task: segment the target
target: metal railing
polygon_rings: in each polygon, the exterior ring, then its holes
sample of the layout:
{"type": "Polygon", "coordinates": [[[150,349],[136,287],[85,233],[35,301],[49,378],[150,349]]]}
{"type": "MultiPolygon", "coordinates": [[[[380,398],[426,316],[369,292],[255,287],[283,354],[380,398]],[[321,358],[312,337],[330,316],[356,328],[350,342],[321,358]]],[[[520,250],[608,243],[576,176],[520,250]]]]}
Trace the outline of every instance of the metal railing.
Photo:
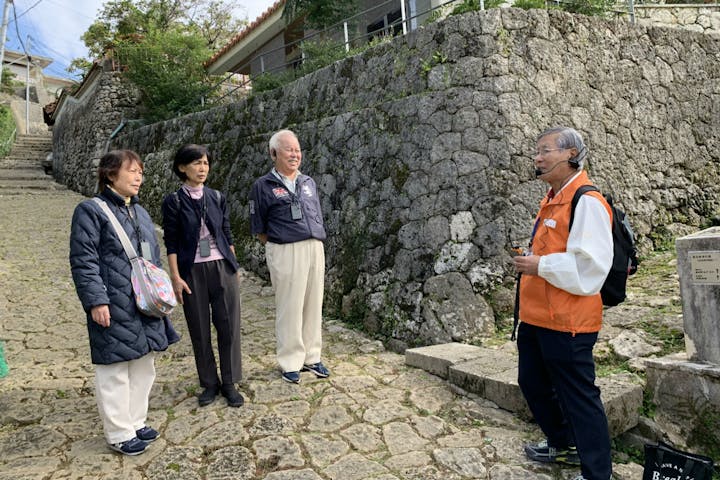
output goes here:
{"type": "MultiPolygon", "coordinates": [[[[423,17],[432,18],[435,12],[439,12],[462,0],[448,0],[436,6],[420,12],[406,12],[405,0],[388,0],[351,16],[320,31],[316,31],[276,48],[257,54],[224,76],[208,88],[196,101],[182,109],[178,115],[191,111],[197,105],[219,104],[231,99],[236,100],[244,97],[247,93],[239,94],[242,90],[247,91],[251,90],[252,80],[259,75],[252,73],[252,65],[260,65],[260,74],[275,74],[279,72],[297,71],[308,58],[302,47],[304,43],[320,39],[334,42],[345,49],[346,55],[353,49],[368,45],[372,38],[384,36],[389,37],[404,35],[418,27],[419,20],[423,17]],[[350,37],[351,25],[374,11],[398,4],[401,12],[400,17],[375,30],[350,37]],[[285,52],[297,50],[297,55],[289,61],[278,64],[270,68],[266,68],[266,59],[279,53],[287,60],[285,52]]],[[[628,0],[619,2],[606,13],[617,16],[627,16],[631,24],[635,23],[635,6],[642,8],[653,6],[660,6],[671,8],[678,6],[677,0],[628,0]]],[[[693,6],[704,7],[720,7],[720,0],[715,0],[711,3],[706,0],[688,0],[693,6]]],[[[570,0],[546,0],[547,5],[573,4],[570,0]]],[[[479,0],[480,11],[485,9],[485,0],[479,0]]]]}
{"type": "MultiPolygon", "coordinates": [[[[323,30],[311,33],[302,38],[256,55],[236,68],[210,87],[198,101],[203,105],[208,103],[208,98],[223,87],[227,90],[215,99],[215,103],[220,103],[228,97],[232,97],[235,92],[250,85],[254,75],[250,73],[239,83],[235,82],[228,86],[228,81],[243,71],[250,69],[253,64],[260,63],[261,74],[270,74],[281,71],[287,71],[289,67],[296,70],[306,59],[301,47],[303,43],[317,39],[331,40],[344,47],[347,54],[353,48],[360,47],[363,41],[369,42],[374,37],[385,36],[406,35],[408,31],[416,29],[418,19],[434,12],[439,11],[461,0],[448,0],[439,5],[408,16],[402,0],[388,0],[336,23],[323,30]],[[349,27],[355,21],[374,11],[378,10],[389,5],[400,3],[401,17],[375,30],[352,37],[349,34],[349,27]],[[296,59],[265,69],[265,59],[279,52],[283,52],[297,48],[301,51],[296,59]]],[[[481,9],[484,9],[484,0],[481,0],[481,9]]]]}

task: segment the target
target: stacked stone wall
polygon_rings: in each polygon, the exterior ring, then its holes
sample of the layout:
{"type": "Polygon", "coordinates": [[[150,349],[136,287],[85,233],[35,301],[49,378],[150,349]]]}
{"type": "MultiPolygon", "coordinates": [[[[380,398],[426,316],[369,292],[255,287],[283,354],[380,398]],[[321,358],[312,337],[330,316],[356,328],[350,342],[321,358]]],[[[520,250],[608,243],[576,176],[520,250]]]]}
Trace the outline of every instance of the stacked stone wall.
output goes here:
{"type": "Polygon", "coordinates": [[[644,25],[665,26],[674,27],[709,34],[720,35],[720,5],[674,4],[676,5],[636,5],[634,9],[636,21],[644,25]]]}
{"type": "Polygon", "coordinates": [[[62,114],[57,118],[53,127],[53,174],[56,180],[85,195],[92,195],[96,190],[97,167],[100,159],[110,146],[111,135],[124,120],[136,119],[139,96],[138,90],[122,78],[120,72],[104,72],[98,76],[80,97],[68,97],[63,105],[62,114]]]}
{"type": "Polygon", "coordinates": [[[720,197],[720,39],[703,34],[541,10],[496,9],[449,18],[332,65],[284,87],[234,104],[122,133],[114,145],[137,150],[146,161],[146,183],[142,191],[143,200],[158,220],[161,197],[179,186],[170,169],[173,152],[185,142],[209,144],[214,157],[210,185],[228,193],[239,256],[246,269],[265,271],[262,247],[248,235],[248,192],[254,179],[270,170],[267,141],[275,130],[288,126],[298,133],[304,153],[302,170],[317,179],[329,235],[326,245],[328,273],[326,310],[393,339],[397,347],[454,341],[470,341],[493,334],[497,317],[511,308],[513,277],[508,246],[526,242],[545,185],[535,179],[530,156],[537,133],[557,124],[573,125],[584,134],[591,153],[587,164],[591,177],[628,212],[644,249],[662,245],[674,235],[700,227],[719,211],[720,197]]]}

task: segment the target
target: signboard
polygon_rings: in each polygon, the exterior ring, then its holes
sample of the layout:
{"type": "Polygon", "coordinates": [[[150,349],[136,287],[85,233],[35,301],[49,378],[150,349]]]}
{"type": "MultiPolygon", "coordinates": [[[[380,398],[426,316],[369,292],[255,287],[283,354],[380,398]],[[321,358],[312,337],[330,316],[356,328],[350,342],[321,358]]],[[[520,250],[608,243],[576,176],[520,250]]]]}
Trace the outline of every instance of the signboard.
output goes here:
{"type": "Polygon", "coordinates": [[[711,284],[720,285],[720,251],[688,251],[692,272],[692,280],[694,284],[711,284]]]}

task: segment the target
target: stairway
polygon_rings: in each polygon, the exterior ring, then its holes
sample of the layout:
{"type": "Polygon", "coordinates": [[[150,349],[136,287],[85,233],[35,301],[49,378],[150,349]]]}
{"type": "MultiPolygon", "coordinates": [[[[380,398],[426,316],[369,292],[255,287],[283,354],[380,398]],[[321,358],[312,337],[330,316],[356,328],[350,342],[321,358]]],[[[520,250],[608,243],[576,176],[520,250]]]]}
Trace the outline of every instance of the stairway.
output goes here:
{"type": "Polygon", "coordinates": [[[52,151],[52,135],[18,135],[9,154],[5,157],[0,159],[0,196],[33,193],[41,194],[59,190],[66,190],[65,186],[55,182],[49,174],[53,166],[45,160],[52,151]]]}

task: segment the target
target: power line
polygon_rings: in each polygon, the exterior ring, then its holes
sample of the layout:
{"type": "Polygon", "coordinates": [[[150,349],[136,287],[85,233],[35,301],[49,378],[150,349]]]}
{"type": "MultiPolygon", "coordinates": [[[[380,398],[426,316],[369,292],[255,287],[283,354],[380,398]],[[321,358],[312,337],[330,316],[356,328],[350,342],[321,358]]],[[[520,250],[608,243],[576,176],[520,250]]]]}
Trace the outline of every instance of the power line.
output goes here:
{"type": "MultiPolygon", "coordinates": [[[[17,24],[17,19],[20,18],[31,10],[44,0],[37,0],[37,2],[30,7],[19,15],[15,16],[15,21],[17,24]]],[[[14,2],[13,4],[13,9],[14,7],[14,2]]]]}
{"type": "Polygon", "coordinates": [[[13,12],[16,34],[19,42],[21,46],[23,51],[28,58],[28,61],[30,61],[30,56],[26,49],[26,48],[20,34],[18,26],[17,18],[17,13],[16,8],[14,2],[12,4],[13,8],[13,12]]]}

